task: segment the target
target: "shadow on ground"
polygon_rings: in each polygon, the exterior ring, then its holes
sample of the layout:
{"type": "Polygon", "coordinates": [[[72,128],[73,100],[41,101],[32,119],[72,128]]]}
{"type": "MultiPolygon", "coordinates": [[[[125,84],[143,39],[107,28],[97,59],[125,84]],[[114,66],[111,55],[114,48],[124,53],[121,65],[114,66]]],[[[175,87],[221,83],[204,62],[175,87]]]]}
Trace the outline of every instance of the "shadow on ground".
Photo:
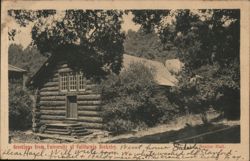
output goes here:
{"type": "Polygon", "coordinates": [[[179,130],[174,130],[166,132],[150,135],[139,137],[134,137],[121,139],[113,140],[109,143],[170,143],[174,142],[185,143],[240,143],[240,125],[228,126],[229,125],[217,124],[209,124],[205,125],[187,126],[179,130]]]}

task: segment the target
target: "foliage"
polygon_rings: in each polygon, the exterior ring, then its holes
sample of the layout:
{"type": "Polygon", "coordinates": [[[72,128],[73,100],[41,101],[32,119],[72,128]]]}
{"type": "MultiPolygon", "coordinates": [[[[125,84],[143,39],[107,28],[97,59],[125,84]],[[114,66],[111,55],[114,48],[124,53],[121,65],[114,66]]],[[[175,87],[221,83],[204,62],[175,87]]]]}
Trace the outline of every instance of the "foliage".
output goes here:
{"type": "Polygon", "coordinates": [[[139,24],[143,27],[141,27],[146,33],[154,31],[155,27],[159,26],[162,19],[170,13],[170,10],[128,10],[127,12],[131,11],[134,16],[132,20],[137,24],[139,24]]]}
{"type": "Polygon", "coordinates": [[[32,33],[33,45],[37,46],[38,50],[45,55],[48,53],[55,55],[59,58],[63,58],[71,61],[71,65],[78,65],[90,75],[92,74],[97,75],[104,75],[110,72],[119,73],[121,66],[123,50],[123,46],[124,34],[121,30],[121,19],[123,12],[116,10],[67,10],[61,15],[55,13],[49,10],[42,10],[37,17],[37,12],[34,17],[33,11],[23,10],[12,10],[9,15],[15,18],[20,25],[21,25],[27,21],[33,21],[34,25],[31,32],[32,33]],[[93,69],[90,71],[86,70],[88,69],[93,69]]]}
{"type": "Polygon", "coordinates": [[[25,69],[27,72],[28,77],[30,77],[34,75],[46,60],[47,59],[45,56],[41,55],[39,51],[34,47],[27,47],[26,49],[22,49],[24,48],[20,45],[12,44],[9,46],[8,55],[8,60],[9,64],[25,69]]]}
{"type": "MultiPolygon", "coordinates": [[[[48,18],[50,16],[55,14],[57,12],[54,10],[35,10],[37,11],[31,10],[15,10],[11,9],[13,10],[8,10],[8,15],[14,18],[18,24],[22,27],[26,27],[31,22],[33,22],[37,20],[37,19],[48,18]]],[[[8,31],[9,40],[14,40],[15,36],[17,32],[16,29],[12,29],[8,31]]]]}
{"type": "Polygon", "coordinates": [[[23,90],[21,86],[17,85],[10,84],[9,87],[9,125],[10,129],[16,129],[14,130],[21,129],[26,129],[31,127],[32,111],[32,107],[33,103],[29,95],[26,91],[23,90]]]}
{"type": "Polygon", "coordinates": [[[147,67],[140,63],[131,63],[129,68],[125,69],[121,72],[119,76],[115,74],[109,75],[106,80],[102,81],[102,94],[104,103],[103,110],[104,121],[107,122],[107,130],[113,131],[115,133],[121,133],[126,131],[130,131],[133,129],[137,129],[145,127],[152,126],[161,121],[165,121],[171,119],[172,114],[173,114],[178,110],[177,107],[169,102],[165,94],[158,92],[160,91],[154,80],[154,69],[147,67]]]}
{"type": "Polygon", "coordinates": [[[155,32],[147,33],[143,32],[140,28],[140,30],[136,32],[131,30],[129,30],[126,36],[126,38],[124,42],[124,49],[126,53],[139,57],[143,57],[148,59],[160,61],[164,63],[166,59],[172,59],[176,58],[176,49],[174,49],[169,46],[163,44],[156,33],[155,32]]]}
{"type": "MultiPolygon", "coordinates": [[[[160,38],[163,43],[173,43],[178,50],[177,55],[181,61],[185,64],[185,69],[181,74],[179,78],[179,86],[173,89],[173,94],[180,99],[176,99],[178,103],[188,107],[191,111],[200,112],[205,110],[211,105],[215,108],[224,111],[227,117],[234,115],[232,111],[237,111],[238,116],[234,116],[239,118],[240,108],[239,101],[240,79],[239,58],[240,14],[240,10],[215,10],[176,10],[171,12],[173,18],[171,23],[162,24],[162,20],[158,20],[152,24],[157,30],[160,38]],[[225,99],[230,97],[232,94],[236,97],[233,99],[225,99]],[[224,103],[219,103],[222,99],[224,103]],[[228,107],[229,104],[234,105],[228,107]]],[[[144,19],[140,22],[146,21],[152,23],[146,19],[144,19]]]]}
{"type": "Polygon", "coordinates": [[[13,10],[8,10],[8,15],[14,17],[17,23],[20,24],[21,27],[25,27],[31,22],[33,22],[40,18],[48,18],[50,16],[55,14],[56,12],[56,10],[15,10],[11,9],[13,10]]]}

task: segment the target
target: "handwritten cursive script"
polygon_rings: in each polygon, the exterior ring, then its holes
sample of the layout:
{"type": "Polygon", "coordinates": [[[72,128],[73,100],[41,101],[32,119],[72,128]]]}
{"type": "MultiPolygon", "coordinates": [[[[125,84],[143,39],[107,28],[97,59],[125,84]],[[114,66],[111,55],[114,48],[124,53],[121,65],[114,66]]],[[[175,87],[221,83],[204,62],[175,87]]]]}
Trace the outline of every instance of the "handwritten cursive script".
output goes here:
{"type": "Polygon", "coordinates": [[[49,146],[39,146],[44,148],[39,149],[33,147],[29,148],[19,149],[9,148],[1,152],[3,157],[7,159],[11,158],[34,159],[88,159],[111,160],[125,159],[134,160],[152,160],[157,159],[157,160],[180,159],[192,159],[196,160],[198,159],[221,160],[225,159],[238,161],[241,160],[245,160],[242,156],[237,154],[237,152],[231,149],[215,148],[205,148],[196,144],[179,144],[176,143],[174,144],[115,144],[96,146],[81,146],[80,144],[74,145],[70,145],[64,144],[65,147],[56,149],[45,148],[49,146]]]}

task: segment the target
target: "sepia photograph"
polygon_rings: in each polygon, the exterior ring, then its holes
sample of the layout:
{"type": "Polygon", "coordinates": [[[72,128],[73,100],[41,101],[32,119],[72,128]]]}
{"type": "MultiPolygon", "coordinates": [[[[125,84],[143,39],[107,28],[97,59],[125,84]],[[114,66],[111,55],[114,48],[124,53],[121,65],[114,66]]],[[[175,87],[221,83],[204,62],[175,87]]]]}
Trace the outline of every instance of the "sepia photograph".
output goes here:
{"type": "Polygon", "coordinates": [[[9,116],[10,142],[59,142],[63,141],[129,143],[165,143],[176,142],[199,143],[240,143],[240,63],[239,59],[240,35],[240,9],[198,9],[192,10],[186,9],[166,10],[79,10],[9,10],[8,15],[12,17],[16,28],[10,29],[9,34],[10,43],[8,56],[9,64],[9,116]]]}
{"type": "Polygon", "coordinates": [[[137,8],[132,7],[124,8],[112,8],[39,7],[34,8],[12,7],[7,8],[5,14],[7,29],[0,32],[5,32],[5,52],[0,54],[2,58],[4,53],[7,58],[5,69],[1,65],[1,72],[6,69],[7,83],[6,89],[7,95],[6,110],[3,119],[3,109],[1,109],[1,121],[8,134],[4,139],[2,133],[0,141],[6,140],[9,148],[2,149],[0,154],[9,158],[13,157],[59,159],[148,160],[190,159],[215,160],[247,160],[246,156],[240,155],[245,151],[238,152],[236,148],[231,148],[227,145],[241,146],[247,139],[242,137],[246,127],[246,114],[250,112],[247,108],[248,101],[243,102],[249,95],[248,86],[243,78],[249,77],[248,67],[242,68],[246,63],[243,57],[243,53],[242,47],[250,40],[242,41],[242,26],[245,22],[243,18],[246,14],[238,7],[229,7],[167,8],[137,8]],[[244,76],[243,69],[248,73],[244,76]]]}

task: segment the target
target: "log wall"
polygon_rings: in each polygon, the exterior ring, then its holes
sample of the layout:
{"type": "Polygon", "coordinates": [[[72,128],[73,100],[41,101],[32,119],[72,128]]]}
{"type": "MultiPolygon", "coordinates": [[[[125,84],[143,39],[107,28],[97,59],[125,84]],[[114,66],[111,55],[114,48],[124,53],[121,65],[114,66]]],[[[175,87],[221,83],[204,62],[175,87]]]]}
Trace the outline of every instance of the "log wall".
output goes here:
{"type": "Polygon", "coordinates": [[[75,95],[77,98],[78,116],[77,120],[73,120],[79,122],[83,124],[86,128],[91,129],[100,129],[103,127],[103,123],[101,115],[101,95],[96,93],[92,90],[95,85],[88,80],[85,91],[69,92],[61,92],[59,88],[59,72],[70,71],[72,70],[66,64],[58,65],[54,71],[51,71],[52,74],[42,86],[39,90],[37,97],[36,106],[32,113],[34,114],[32,119],[33,123],[33,130],[38,131],[41,126],[45,124],[68,122],[73,121],[67,118],[67,96],[75,95]]]}

